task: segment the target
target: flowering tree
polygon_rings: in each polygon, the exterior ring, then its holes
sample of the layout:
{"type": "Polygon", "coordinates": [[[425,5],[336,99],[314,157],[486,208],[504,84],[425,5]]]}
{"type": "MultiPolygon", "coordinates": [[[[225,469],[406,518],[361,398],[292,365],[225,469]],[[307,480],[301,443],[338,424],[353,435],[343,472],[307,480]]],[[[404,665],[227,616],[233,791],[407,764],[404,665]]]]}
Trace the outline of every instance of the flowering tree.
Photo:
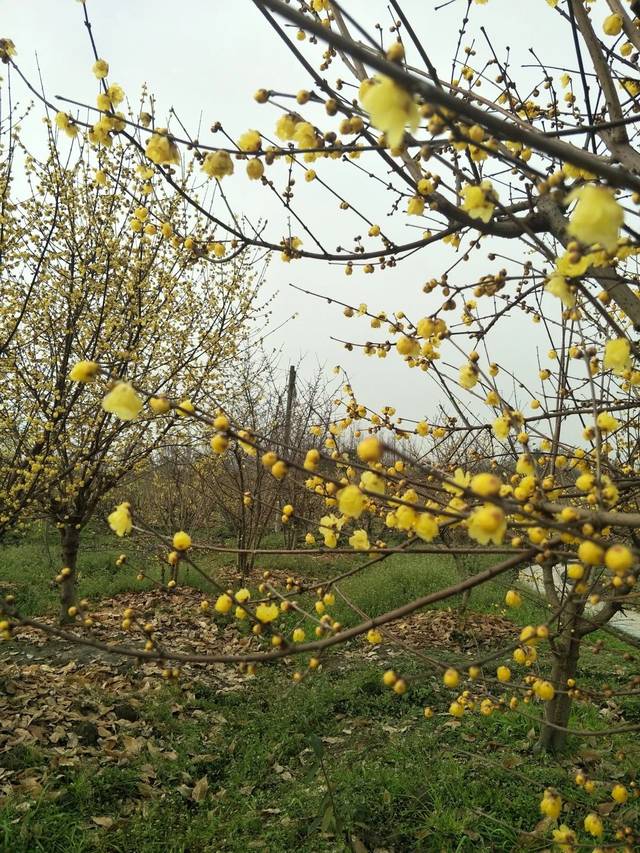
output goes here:
{"type": "MultiPolygon", "coordinates": [[[[42,164],[24,153],[29,192],[15,207],[30,240],[8,242],[5,255],[7,291],[28,281],[29,297],[4,352],[2,413],[8,474],[18,481],[24,448],[28,448],[32,475],[40,484],[37,501],[31,503],[30,516],[46,515],[60,528],[62,567],[60,578],[63,617],[73,605],[75,571],[81,532],[106,494],[144,468],[150,456],[161,447],[191,443],[192,430],[184,418],[199,399],[223,396],[234,383],[230,366],[245,345],[258,312],[256,296],[260,273],[252,269],[252,257],[247,254],[225,266],[193,265],[188,254],[177,252],[168,230],[147,222],[145,199],[154,193],[151,169],[136,162],[132,148],[102,151],[97,165],[84,145],[63,165],[52,138],[51,156],[42,164]],[[98,358],[107,376],[125,380],[132,370],[157,390],[152,409],[143,419],[133,407],[125,420],[114,418],[92,386],[98,358]],[[178,394],[183,407],[171,414],[165,394],[178,394]],[[115,171],[119,177],[116,191],[105,174],[115,171]]],[[[166,223],[176,216],[177,197],[155,195],[155,208],[166,223]]]]}
{"type": "MultiPolygon", "coordinates": [[[[550,74],[540,57],[522,82],[516,80],[499,44],[472,39],[485,3],[465,4],[451,75],[444,77],[399,2],[391,1],[394,21],[386,40],[381,25],[375,37],[331,0],[301,1],[299,11],[281,0],[254,0],[257,9],[300,63],[304,77],[298,90],[283,94],[260,88],[255,100],[279,110],[274,129],[228,134],[220,120],[212,128],[227,137],[223,147],[140,121],[118,123],[107,65],[96,53],[100,118],[87,130],[90,141],[103,145],[117,135],[156,166],[158,179],[176,189],[176,167],[183,161],[226,190],[218,208],[204,211],[195,194],[185,193],[185,201],[203,217],[186,250],[208,246],[214,233],[220,246],[242,251],[254,246],[278,253],[286,263],[313,261],[343,265],[345,275],[384,273],[445,246],[452,255],[440,274],[419,285],[429,301],[423,316],[342,302],[344,315],[368,321],[374,338],[343,340],[347,349],[371,357],[396,357],[400,368],[424,372],[445,401],[441,410],[398,417],[391,405],[373,412],[348,384],[323,452],[311,447],[301,462],[203,399],[193,414],[213,428],[216,453],[239,445],[261,454],[261,462],[276,480],[302,479],[324,505],[316,526],[328,552],[339,553],[343,545],[370,555],[357,572],[399,550],[379,540],[373,546],[360,519],[375,514],[401,542],[400,550],[450,552],[439,540],[449,531],[463,533],[466,550],[495,555],[491,566],[388,612],[345,628],[326,614],[342,574],[324,583],[315,613],[311,603],[318,592],[303,583],[284,591],[266,582],[255,605],[244,587],[232,596],[223,588],[202,611],[252,619],[257,648],[241,656],[210,654],[204,660],[253,664],[305,652],[313,671],[330,648],[364,634],[374,644],[392,622],[533,562],[541,567],[549,615],[543,624],[526,626],[510,648],[474,662],[467,673],[468,689],[453,699],[449,712],[457,718],[476,708],[488,715],[505,703],[519,714],[530,703],[540,703],[540,748],[554,752],[565,746],[573,698],[579,697],[579,656],[582,642],[634,598],[638,569],[637,368],[640,303],[637,293],[637,205],[640,200],[635,122],[640,86],[635,78],[640,40],[636,21],[619,0],[586,3],[581,0],[539,0],[540,14],[555,15],[559,34],[574,47],[576,69],[550,74]],[[241,181],[246,206],[246,180],[267,194],[281,180],[283,210],[297,225],[257,231],[229,215],[230,185],[241,181]],[[307,192],[330,192],[352,230],[351,247],[328,251],[307,192]],[[482,461],[452,471],[441,454],[443,441],[482,449],[482,461]],[[317,635],[309,641],[302,626],[286,638],[278,628],[280,613],[294,608],[317,635]],[[526,358],[515,371],[513,355],[495,356],[512,327],[519,329],[517,345],[526,358]],[[345,198],[339,177],[353,166],[365,183],[345,198]],[[372,183],[385,189],[386,208],[371,211],[372,183]],[[547,643],[552,665],[549,672],[536,671],[539,648],[547,643]],[[424,453],[403,458],[402,441],[423,441],[424,453]],[[399,228],[408,221],[418,226],[416,239],[403,240],[399,228]],[[339,79],[331,85],[325,73],[340,62],[339,79]],[[347,451],[354,437],[358,439],[356,454],[347,451]],[[383,228],[382,213],[394,213],[383,228]]],[[[130,533],[136,518],[122,503],[109,519],[118,535],[130,533]]],[[[134,378],[133,407],[156,389],[142,376],[134,378]]],[[[181,557],[190,560],[191,536],[178,530],[172,544],[181,557]]],[[[442,660],[445,684],[456,692],[464,676],[442,660]]],[[[562,803],[549,792],[540,804],[544,814],[557,819],[562,803]]],[[[584,830],[597,838],[603,833],[600,817],[588,814],[584,830]]],[[[400,695],[408,689],[405,680],[390,671],[384,681],[400,695]]],[[[574,844],[575,833],[564,825],[555,831],[558,843],[574,844]]],[[[505,603],[518,607],[522,594],[512,588],[505,603]]],[[[149,640],[145,655],[165,659],[149,640]]],[[[622,803],[628,794],[622,785],[613,798],[622,803]]],[[[139,655],[141,650],[118,646],[123,653],[139,655]]]]}

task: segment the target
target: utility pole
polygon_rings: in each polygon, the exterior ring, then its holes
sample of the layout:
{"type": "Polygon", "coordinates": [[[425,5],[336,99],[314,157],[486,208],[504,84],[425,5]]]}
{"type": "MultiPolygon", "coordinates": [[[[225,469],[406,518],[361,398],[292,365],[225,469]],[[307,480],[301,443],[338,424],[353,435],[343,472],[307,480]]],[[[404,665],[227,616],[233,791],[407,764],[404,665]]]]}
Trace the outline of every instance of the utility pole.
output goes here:
{"type": "Polygon", "coordinates": [[[283,442],[284,446],[284,455],[289,455],[289,451],[288,446],[290,442],[291,434],[291,424],[293,408],[293,404],[295,395],[296,369],[292,364],[289,369],[289,373],[287,393],[283,442]]]}
{"type": "MultiPolygon", "coordinates": [[[[282,455],[287,458],[292,458],[292,452],[289,446],[291,438],[291,427],[292,423],[293,406],[295,395],[296,369],[292,364],[289,369],[285,414],[282,455]]],[[[276,513],[275,526],[275,531],[278,532],[282,529],[279,515],[276,513]]]]}

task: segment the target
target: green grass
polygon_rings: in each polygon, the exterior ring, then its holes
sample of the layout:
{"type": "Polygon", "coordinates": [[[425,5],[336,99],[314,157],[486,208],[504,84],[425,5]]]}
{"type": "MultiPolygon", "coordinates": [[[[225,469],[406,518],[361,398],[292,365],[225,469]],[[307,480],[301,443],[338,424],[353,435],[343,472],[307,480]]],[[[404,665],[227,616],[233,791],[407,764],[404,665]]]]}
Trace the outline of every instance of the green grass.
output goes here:
{"type": "MultiPolygon", "coordinates": [[[[46,540],[43,528],[35,527],[22,539],[0,546],[0,591],[14,594],[21,614],[32,616],[58,610],[58,589],[50,584],[61,567],[56,530],[50,530],[46,540]]],[[[111,596],[130,589],[141,588],[141,584],[135,580],[137,568],[145,559],[134,555],[126,568],[118,569],[114,562],[123,550],[122,545],[115,537],[89,529],[83,532],[82,544],[78,562],[78,590],[80,595],[94,599],[111,596]]]]}
{"type": "MultiPolygon", "coordinates": [[[[427,721],[420,715],[425,703],[442,710],[449,698],[436,682],[420,683],[416,663],[402,661],[403,673],[416,679],[416,687],[400,699],[380,684],[380,668],[370,665],[345,670],[336,657],[313,680],[294,686],[282,670],[263,670],[246,691],[217,694],[211,689],[168,688],[145,709],[146,722],[152,725],[155,738],[177,753],[177,759],[143,754],[117,767],[97,764],[64,773],[58,798],[49,800],[46,793],[27,811],[20,810],[17,797],[0,807],[0,848],[17,853],[85,853],[89,851],[132,853],[192,853],[215,850],[225,853],[262,849],[277,853],[295,850],[311,853],[348,850],[347,839],[356,835],[369,851],[379,846],[400,851],[501,851],[541,849],[540,841],[530,849],[520,832],[532,830],[538,820],[538,803],[544,786],[554,785],[564,792],[569,804],[568,821],[575,823],[584,812],[589,798],[569,783],[568,771],[571,763],[533,756],[528,732],[531,722],[515,715],[473,716],[454,728],[444,712],[427,721]],[[207,775],[210,790],[203,803],[192,802],[179,789],[207,775]],[[151,797],[142,797],[138,785],[142,768],[151,764],[156,774],[151,797]],[[112,816],[115,825],[107,831],[91,824],[93,816],[112,816]]],[[[628,755],[621,768],[629,771],[638,759],[638,749],[629,738],[628,755]]],[[[602,767],[608,766],[607,742],[600,745],[602,767]]],[[[591,723],[591,713],[579,711],[582,724],[591,723]]]]}

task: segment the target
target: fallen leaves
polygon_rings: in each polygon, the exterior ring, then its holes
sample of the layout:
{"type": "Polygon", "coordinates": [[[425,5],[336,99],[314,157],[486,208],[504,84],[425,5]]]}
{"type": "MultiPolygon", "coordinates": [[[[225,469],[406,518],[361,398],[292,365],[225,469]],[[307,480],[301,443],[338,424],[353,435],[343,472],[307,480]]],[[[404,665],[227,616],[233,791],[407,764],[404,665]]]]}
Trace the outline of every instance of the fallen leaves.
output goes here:
{"type": "MultiPolygon", "coordinates": [[[[0,799],[13,793],[33,799],[43,796],[55,794],[56,778],[63,769],[83,766],[92,758],[100,767],[127,765],[142,758],[175,760],[179,757],[171,744],[164,743],[150,722],[144,719],[144,710],[165,685],[159,664],[134,662],[93,649],[52,640],[30,629],[19,629],[13,641],[0,647],[2,674],[0,681],[0,799]]],[[[103,602],[95,614],[98,633],[104,633],[104,639],[132,642],[132,638],[120,629],[122,608],[133,607],[145,621],[153,620],[168,642],[196,649],[233,648],[238,639],[212,622],[203,629],[203,637],[193,639],[193,620],[168,626],[168,615],[175,617],[175,598],[167,602],[166,590],[123,594],[103,602]]],[[[233,669],[196,664],[183,666],[180,683],[186,692],[202,684],[218,693],[241,689],[248,683],[245,676],[233,669]]],[[[151,764],[143,764],[137,788],[138,796],[145,800],[161,794],[155,787],[155,772],[151,764]]],[[[187,588],[176,593],[186,611],[196,612],[202,594],[187,588]]],[[[196,783],[194,796],[189,785],[189,797],[206,797],[206,778],[196,783]]],[[[212,739],[226,721],[222,714],[212,717],[212,739]]],[[[181,718],[185,707],[178,701],[171,706],[172,716],[181,718]]]]}
{"type": "Polygon", "coordinates": [[[110,817],[106,816],[92,816],[91,821],[98,826],[106,829],[110,829],[114,823],[114,819],[110,817]]]}
{"type": "Polygon", "coordinates": [[[208,777],[206,775],[196,782],[191,792],[191,799],[197,803],[202,803],[206,797],[209,789],[208,777]]]}

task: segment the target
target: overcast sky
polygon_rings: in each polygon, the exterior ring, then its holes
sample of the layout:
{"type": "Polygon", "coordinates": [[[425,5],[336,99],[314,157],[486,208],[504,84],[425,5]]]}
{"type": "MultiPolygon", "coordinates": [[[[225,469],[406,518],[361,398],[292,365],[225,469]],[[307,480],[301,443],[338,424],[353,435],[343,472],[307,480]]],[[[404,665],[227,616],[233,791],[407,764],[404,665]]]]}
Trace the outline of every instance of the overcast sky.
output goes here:
{"type": "MultiPolygon", "coordinates": [[[[258,106],[251,97],[258,87],[294,93],[312,83],[250,0],[135,0],[87,0],[99,52],[110,64],[110,82],[120,82],[134,106],[144,82],[156,96],[158,116],[174,106],[184,124],[204,143],[216,144],[208,129],[218,119],[233,138],[252,126],[272,134],[279,113],[272,106],[258,106]]],[[[347,368],[355,388],[369,404],[394,404],[400,413],[411,418],[432,416],[436,397],[433,383],[423,374],[407,369],[394,352],[383,362],[345,351],[331,336],[358,341],[385,339],[363,320],[346,320],[339,308],[291,291],[290,282],[354,304],[366,302],[372,310],[404,310],[414,320],[435,310],[443,300],[439,294],[423,295],[421,285],[455,261],[454,250],[435,244],[387,272],[346,277],[342,267],[308,261],[285,264],[274,257],[268,276],[268,289],[279,291],[274,310],[275,323],[296,312],[298,317],[272,338],[283,345],[292,361],[305,354],[310,370],[317,361],[330,367],[339,363],[347,368]]],[[[37,80],[36,52],[48,97],[64,95],[93,105],[98,86],[90,71],[93,59],[82,19],[82,6],[74,0],[0,0],[0,35],[12,37],[17,47],[19,64],[32,80],[37,80]]],[[[471,26],[462,44],[477,43],[479,56],[488,50],[479,28],[483,24],[491,34],[493,48],[503,61],[508,47],[514,76],[527,82],[534,72],[519,68],[531,62],[530,46],[550,68],[567,63],[566,29],[555,35],[556,14],[544,0],[491,0],[487,6],[472,6],[471,26]]],[[[415,239],[425,226],[397,211],[389,220],[390,196],[353,166],[321,161],[315,166],[318,173],[399,241],[415,239]]],[[[404,7],[442,77],[449,79],[461,16],[468,4],[460,0],[435,13],[433,1],[406,0],[404,7]]],[[[354,236],[367,231],[353,213],[339,211],[337,201],[317,185],[305,183],[299,170],[296,200],[309,214],[315,232],[330,251],[340,244],[351,247],[354,236]]],[[[281,205],[256,183],[247,180],[239,163],[236,174],[224,182],[235,210],[256,221],[267,216],[269,237],[277,241],[288,233],[289,226],[281,205]]],[[[493,336],[490,355],[531,376],[536,371],[532,324],[516,315],[506,330],[493,336]]],[[[390,20],[384,0],[347,0],[345,8],[373,33],[378,19],[387,30],[390,20]]],[[[461,284],[497,268],[486,261],[487,246],[452,271],[451,280],[461,284]]],[[[37,148],[45,134],[34,122],[26,129],[27,142],[37,148]]],[[[337,59],[326,74],[330,82],[349,75],[337,59]]],[[[286,165],[280,164],[270,173],[280,191],[286,182],[286,165]]],[[[301,46],[317,68],[321,47],[301,46]]],[[[308,114],[327,130],[338,121],[308,114]]],[[[559,301],[550,298],[547,306],[555,318],[560,314],[559,301]]],[[[451,348],[443,353],[457,366],[463,361],[451,348]]],[[[507,253],[522,256],[519,244],[505,246],[507,253]]],[[[359,164],[373,164],[381,177],[386,177],[374,158],[359,164]]],[[[549,347],[541,333],[540,344],[543,357],[549,347]]],[[[409,62],[419,63],[414,51],[408,50],[409,62]]],[[[312,241],[304,235],[304,248],[313,248],[312,241]]],[[[292,222],[292,234],[301,230],[292,222]]]]}

